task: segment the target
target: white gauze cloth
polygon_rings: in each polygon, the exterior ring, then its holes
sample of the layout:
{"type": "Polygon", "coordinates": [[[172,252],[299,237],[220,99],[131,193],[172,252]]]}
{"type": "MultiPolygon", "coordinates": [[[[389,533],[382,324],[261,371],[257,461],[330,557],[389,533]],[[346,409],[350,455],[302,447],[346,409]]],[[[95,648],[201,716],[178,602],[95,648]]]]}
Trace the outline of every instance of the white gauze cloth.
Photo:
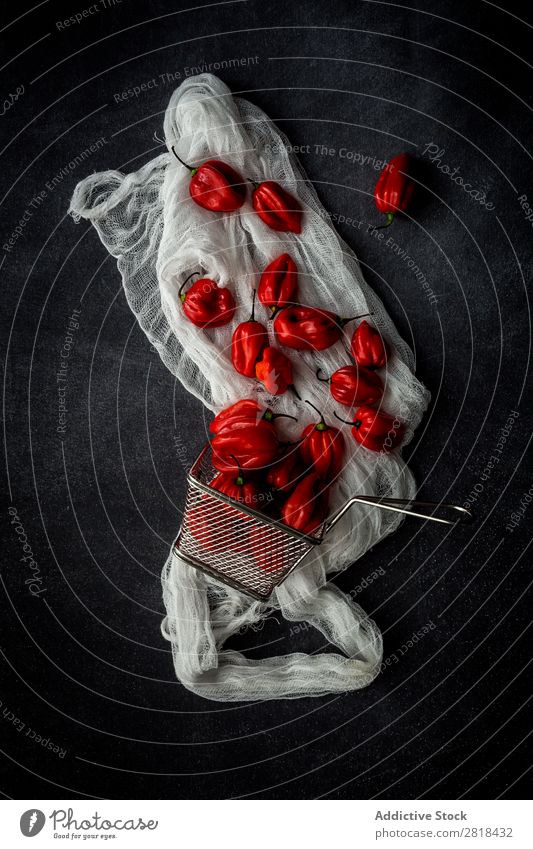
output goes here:
{"type": "MultiPolygon", "coordinates": [[[[372,312],[374,321],[393,351],[386,369],[383,408],[406,422],[408,442],[427,405],[429,395],[413,374],[413,354],[400,337],[380,301],[364,281],[353,251],[340,239],[284,137],[262,111],[247,101],[233,96],[219,78],[204,74],[185,80],[173,94],[165,114],[164,131],[167,150],[132,174],[110,171],[92,175],[77,185],[69,208],[73,217],[91,220],[108,251],[117,259],[127,300],[147,336],[173,375],[214,413],[247,396],[298,418],[298,425],[285,418],[277,422],[285,438],[295,440],[304,426],[318,417],[289,392],[275,398],[265,395],[255,382],[234,372],[229,354],[231,336],[236,323],[247,319],[261,270],[279,254],[288,251],[300,267],[300,302],[332,310],[344,318],[372,312]],[[300,236],[271,231],[254,212],[249,198],[235,214],[210,213],[196,205],[189,196],[190,173],[169,152],[173,144],[182,159],[194,165],[211,158],[223,158],[250,180],[274,179],[300,200],[305,212],[300,236]],[[179,285],[195,270],[231,289],[238,306],[235,319],[229,326],[203,332],[185,318],[178,296],[179,285]]],[[[163,569],[162,582],[166,613],[161,632],[171,642],[176,674],[186,687],[205,698],[222,701],[293,698],[356,690],[369,684],[379,672],[382,656],[381,631],[358,605],[327,581],[327,576],[351,564],[400,524],[399,515],[359,504],[349,510],[322,543],[278,589],[268,604],[256,601],[185,564],[172,550],[163,569]],[[222,646],[231,635],[248,627],[260,627],[274,609],[290,621],[308,621],[343,653],[293,654],[256,660],[222,646]]],[[[331,511],[337,510],[353,493],[405,498],[415,496],[414,479],[398,453],[374,453],[358,445],[345,427],[346,465],[332,493],[331,511]]],[[[286,351],[292,359],[297,390],[335,424],[328,386],[315,379],[317,366],[327,375],[350,361],[347,349],[355,325],[348,324],[345,338],[322,353],[286,351]]],[[[266,323],[266,317],[258,303],[255,317],[266,323]]]]}

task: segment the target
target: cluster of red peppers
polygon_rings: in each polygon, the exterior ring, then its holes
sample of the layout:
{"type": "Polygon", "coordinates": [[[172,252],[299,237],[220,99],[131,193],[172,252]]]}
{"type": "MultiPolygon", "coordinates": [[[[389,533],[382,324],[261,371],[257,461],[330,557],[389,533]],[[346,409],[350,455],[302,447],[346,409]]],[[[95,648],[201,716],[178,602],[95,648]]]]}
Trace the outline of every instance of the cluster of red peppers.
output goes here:
{"type": "MultiPolygon", "coordinates": [[[[270,409],[264,410],[253,400],[240,401],[218,414],[210,426],[213,464],[217,472],[210,486],[231,499],[258,510],[261,504],[278,511],[278,518],[292,528],[306,534],[314,533],[327,516],[328,492],[344,466],[345,442],[341,430],[326,422],[318,409],[319,420],[304,428],[297,443],[280,443],[274,422],[277,417],[270,409]]],[[[344,318],[331,311],[298,303],[298,267],[289,253],[284,253],[267,264],[254,291],[250,318],[236,326],[231,341],[231,360],[236,371],[247,378],[259,380],[270,395],[280,395],[290,389],[300,398],[294,386],[292,363],[283,351],[271,344],[267,326],[255,318],[256,296],[272,321],[272,333],[279,345],[297,351],[324,351],[339,341],[348,322],[365,317],[344,318]]],[[[388,348],[379,331],[364,319],[353,332],[350,348],[354,363],[340,367],[328,378],[317,371],[317,379],[328,383],[332,398],[340,404],[356,411],[349,421],[334,413],[338,420],[350,425],[354,440],[371,451],[391,450],[402,442],[406,430],[402,422],[380,409],[385,385],[377,371],[387,365],[388,348]]],[[[231,166],[219,160],[208,160],[195,169],[183,162],[172,149],[178,159],[192,173],[188,192],[195,203],[211,212],[230,213],[240,209],[246,201],[248,182],[231,166]]],[[[225,326],[232,321],[237,307],[231,291],[208,278],[200,278],[184,291],[193,274],[182,285],[179,292],[185,317],[201,330],[225,326]]],[[[252,182],[252,205],[259,218],[274,231],[301,233],[302,209],[298,201],[274,181],[252,182]]],[[[413,191],[410,158],[404,153],[392,160],[384,169],[375,188],[376,207],[388,217],[385,226],[390,226],[396,213],[407,210],[413,191]]]]}

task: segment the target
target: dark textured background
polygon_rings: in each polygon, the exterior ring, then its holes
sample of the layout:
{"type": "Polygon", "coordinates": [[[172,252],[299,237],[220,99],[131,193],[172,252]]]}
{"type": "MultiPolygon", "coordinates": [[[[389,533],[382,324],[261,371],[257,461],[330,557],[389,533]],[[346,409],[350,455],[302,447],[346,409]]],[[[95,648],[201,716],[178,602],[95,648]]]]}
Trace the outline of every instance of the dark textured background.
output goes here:
{"type": "MultiPolygon", "coordinates": [[[[4,511],[1,720],[4,795],[19,798],[117,797],[353,797],[432,798],[520,796],[526,793],[530,708],[527,588],[530,580],[529,507],[511,532],[505,528],[533,483],[525,459],[532,413],[526,395],[530,347],[529,302],[533,233],[517,197],[532,194],[531,25],[517,18],[522,4],[419,2],[420,9],[372,0],[301,3],[257,0],[188,6],[181,2],[112,2],[67,30],[57,30],[56,21],[90,6],[47,2],[10,24],[27,6],[10,4],[3,32],[2,99],[22,85],[25,91],[2,117],[2,246],[28,208],[33,213],[11,251],[1,250],[5,375],[5,425],[8,505],[4,511]],[[431,305],[413,274],[391,250],[352,226],[338,226],[417,355],[417,372],[434,394],[432,406],[408,454],[424,495],[463,502],[476,487],[476,528],[452,533],[408,523],[337,580],[382,626],[389,666],[368,690],[339,697],[230,706],[203,701],[176,683],[168,645],[160,638],[161,601],[160,570],[179,525],[186,468],[204,439],[203,410],[175,383],[136,325],[123,296],[117,269],[86,222],[76,226],[66,214],[73,187],[89,172],[110,168],[134,170],[159,151],[153,139],[174,85],[190,66],[243,57],[258,59],[220,74],[229,85],[265,109],[296,145],[311,145],[301,160],[327,208],[335,214],[376,222],[371,194],[378,171],[338,155],[341,148],[383,160],[405,149],[421,159],[415,219],[396,222],[390,233],[424,272],[438,300],[431,305]],[[66,435],[59,438],[56,375],[69,316],[82,309],[68,368],[66,435]],[[33,599],[24,583],[28,575],[8,512],[14,504],[36,558],[45,592],[33,599]],[[445,151],[441,158],[495,204],[491,212],[468,196],[423,154],[431,142],[445,151]],[[107,143],[50,191],[45,184],[101,135],[107,143]],[[484,473],[512,410],[518,412],[495,467],[484,473]],[[119,103],[114,95],[155,78],[159,84],[119,103]],[[30,739],[28,728],[67,751],[62,757],[30,739]],[[400,657],[405,642],[429,623],[435,627],[400,657]],[[353,589],[380,565],[385,573],[358,593],[353,589]],[[315,144],[335,148],[333,156],[316,154],[315,144]],[[47,193],[38,209],[29,205],[40,191],[47,193]]],[[[274,622],[233,642],[256,656],[321,648],[320,635],[274,622]]]]}

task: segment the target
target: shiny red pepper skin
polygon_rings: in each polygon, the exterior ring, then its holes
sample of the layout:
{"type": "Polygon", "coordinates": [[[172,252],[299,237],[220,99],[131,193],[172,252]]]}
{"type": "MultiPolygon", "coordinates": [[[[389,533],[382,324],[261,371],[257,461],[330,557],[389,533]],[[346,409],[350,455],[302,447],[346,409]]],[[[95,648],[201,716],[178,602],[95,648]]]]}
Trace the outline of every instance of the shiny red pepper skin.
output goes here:
{"type": "Polygon", "coordinates": [[[334,399],[345,406],[350,407],[357,405],[373,405],[378,404],[383,394],[383,383],[381,379],[375,372],[368,369],[356,366],[345,366],[335,371],[329,380],[331,394],[334,399]]]}
{"type": "Polygon", "coordinates": [[[282,395],[293,383],[292,364],[285,354],[273,347],[268,346],[263,350],[262,359],[256,363],[255,371],[257,379],[261,381],[267,390],[272,395],[282,395]]]}
{"type": "Polygon", "coordinates": [[[351,349],[352,355],[359,366],[371,369],[376,369],[384,367],[387,362],[387,347],[379,331],[373,327],[364,319],[354,332],[351,342],[351,349]]]}
{"type": "Polygon", "coordinates": [[[269,344],[267,329],[259,322],[255,321],[254,315],[255,303],[255,291],[254,294],[254,302],[250,319],[239,324],[233,333],[231,345],[231,354],[233,366],[237,372],[247,377],[253,378],[256,376],[255,367],[264,349],[269,344]]]}
{"type": "Polygon", "coordinates": [[[323,481],[318,474],[311,472],[304,477],[289,496],[282,509],[282,521],[289,526],[305,534],[310,534],[317,529],[326,517],[327,503],[327,495],[323,481]]]}
{"type": "Polygon", "coordinates": [[[236,501],[241,502],[252,508],[257,507],[262,495],[261,491],[257,483],[253,481],[246,481],[239,472],[236,477],[230,474],[218,473],[209,485],[219,492],[236,501]]]}
{"type": "Polygon", "coordinates": [[[242,470],[256,470],[266,468],[277,458],[279,451],[278,439],[274,427],[267,421],[261,419],[253,424],[247,424],[243,422],[235,426],[225,428],[218,432],[211,442],[213,466],[220,472],[237,474],[242,470]]]}
{"type": "Polygon", "coordinates": [[[338,428],[327,425],[322,418],[320,422],[306,426],[301,434],[300,453],[305,463],[326,482],[331,483],[336,479],[343,467],[345,448],[344,436],[338,428]]]}
{"type": "Polygon", "coordinates": [[[244,426],[249,426],[261,422],[267,424],[274,430],[274,422],[277,418],[286,417],[284,414],[276,414],[270,408],[262,409],[256,401],[249,399],[245,399],[237,402],[219,413],[210,424],[209,429],[212,434],[217,434],[226,430],[230,430],[244,426]]]}
{"type": "Polygon", "coordinates": [[[341,319],[332,312],[312,307],[294,305],[281,310],[274,319],[274,331],[279,342],[287,347],[298,350],[324,350],[330,347],[340,339],[342,332],[342,326],[341,319]]]}
{"type": "Polygon", "coordinates": [[[267,226],[276,231],[283,232],[289,231],[297,234],[301,233],[301,224],[302,210],[299,202],[276,182],[270,180],[260,183],[253,192],[252,204],[255,211],[267,226]]]}
{"type": "Polygon", "coordinates": [[[405,434],[405,426],[397,419],[387,413],[365,406],[360,406],[357,411],[355,419],[352,423],[352,435],[356,441],[369,450],[387,453],[401,443],[405,434]]]}
{"type": "Polygon", "coordinates": [[[183,161],[172,148],[174,154],[181,164],[190,170],[191,178],[189,188],[190,195],[194,202],[203,208],[215,212],[234,212],[242,206],[246,198],[246,184],[241,175],[226,163],[215,159],[209,160],[194,168],[183,161]]]}
{"type": "Polygon", "coordinates": [[[411,159],[408,154],[402,153],[391,160],[384,168],[377,182],[374,192],[375,202],[378,210],[387,215],[387,227],[392,223],[395,213],[407,211],[414,189],[414,184],[410,176],[412,165],[411,159]]]}
{"type": "Polygon", "coordinates": [[[289,254],[284,253],[272,261],[264,270],[261,276],[258,288],[258,298],[263,305],[275,311],[296,301],[298,289],[298,270],[296,264],[289,254]]]}
{"type": "Polygon", "coordinates": [[[305,468],[301,460],[301,456],[294,446],[290,446],[285,451],[283,455],[269,470],[266,477],[267,483],[275,490],[279,492],[288,493],[292,491],[298,483],[304,472],[305,468]]]}
{"type": "Polygon", "coordinates": [[[194,283],[186,293],[180,292],[180,297],[186,317],[196,326],[203,329],[209,329],[224,326],[232,320],[236,307],[233,296],[229,289],[218,287],[215,281],[208,278],[201,278],[194,283]]]}

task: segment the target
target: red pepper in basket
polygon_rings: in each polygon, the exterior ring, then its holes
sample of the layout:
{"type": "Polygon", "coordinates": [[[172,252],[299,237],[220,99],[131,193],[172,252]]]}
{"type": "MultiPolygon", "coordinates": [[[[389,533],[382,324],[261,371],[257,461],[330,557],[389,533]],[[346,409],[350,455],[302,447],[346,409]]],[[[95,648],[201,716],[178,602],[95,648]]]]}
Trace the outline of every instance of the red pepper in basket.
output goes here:
{"type": "Polygon", "coordinates": [[[287,347],[298,350],[326,350],[341,339],[344,325],[355,318],[343,319],[329,311],[307,306],[294,305],[281,310],[274,319],[274,331],[279,342],[287,347]]]}
{"type": "Polygon", "coordinates": [[[274,430],[274,420],[281,417],[294,419],[294,417],[286,414],[277,414],[269,409],[263,410],[256,401],[249,399],[245,399],[237,402],[219,413],[210,424],[209,429],[212,434],[217,434],[226,430],[230,430],[245,426],[252,426],[259,422],[267,423],[274,430]]]}
{"type": "Polygon", "coordinates": [[[205,329],[217,328],[228,324],[233,317],[236,307],[233,296],[229,289],[218,286],[216,282],[208,278],[202,278],[196,281],[186,293],[183,292],[184,287],[195,274],[191,274],[181,286],[178,293],[183,305],[183,310],[188,319],[196,326],[205,329]]]}
{"type": "Polygon", "coordinates": [[[320,369],[317,370],[317,378],[323,382],[329,382],[331,395],[338,402],[349,407],[362,404],[373,405],[379,402],[383,393],[383,383],[381,379],[375,372],[368,369],[356,366],[346,366],[335,371],[329,379],[320,378],[320,369]]]}
{"type": "Polygon", "coordinates": [[[279,450],[278,439],[274,428],[271,423],[260,418],[253,425],[242,422],[237,426],[232,426],[222,429],[211,441],[213,466],[219,471],[226,473],[236,473],[242,469],[249,470],[255,470],[267,467],[277,458],[279,450]]]}
{"type": "Polygon", "coordinates": [[[414,184],[410,176],[411,166],[411,159],[408,154],[402,153],[391,160],[384,168],[379,178],[374,191],[375,201],[378,210],[386,215],[387,223],[378,229],[391,225],[397,212],[407,211],[414,189],[414,184]]]}
{"type": "Polygon", "coordinates": [[[327,505],[327,494],[324,482],[318,474],[311,472],[305,476],[289,496],[282,509],[282,521],[289,526],[306,534],[310,534],[317,529],[326,517],[327,505]]]}
{"type": "Polygon", "coordinates": [[[367,406],[359,406],[354,421],[344,421],[335,412],[335,416],[346,424],[352,425],[352,434],[355,440],[369,450],[387,453],[401,443],[405,434],[405,427],[401,421],[386,413],[367,406]]]}
{"type": "Polygon", "coordinates": [[[298,287],[298,270],[296,264],[289,254],[284,253],[272,261],[264,270],[261,276],[258,288],[258,296],[261,303],[275,312],[296,300],[298,287]]]}
{"type": "Polygon", "coordinates": [[[381,368],[385,366],[387,362],[387,347],[379,331],[373,327],[365,320],[357,327],[352,337],[351,344],[352,354],[358,365],[366,368],[373,369],[381,368]]]}
{"type": "Polygon", "coordinates": [[[253,208],[266,225],[276,231],[284,232],[289,231],[297,234],[301,233],[301,223],[302,211],[300,203],[289,193],[276,182],[268,180],[260,183],[254,190],[252,197],[253,208]]]}
{"type": "Polygon", "coordinates": [[[232,362],[236,371],[245,376],[252,378],[256,376],[255,369],[257,362],[260,358],[264,348],[268,345],[268,335],[265,327],[259,322],[255,321],[255,290],[254,290],[251,316],[249,320],[238,325],[233,333],[231,347],[232,362]]]}
{"type": "Polygon", "coordinates": [[[286,450],[283,455],[269,470],[266,477],[266,481],[274,490],[284,493],[288,493],[294,489],[305,470],[299,453],[294,446],[289,446],[286,450]]]}
{"type": "Polygon", "coordinates": [[[255,369],[257,379],[261,381],[267,390],[272,395],[283,395],[288,388],[293,388],[293,378],[292,365],[289,359],[282,352],[275,348],[269,346],[264,349],[261,360],[257,362],[255,369]]]}
{"type": "Polygon", "coordinates": [[[345,448],[344,437],[339,429],[326,424],[322,415],[309,401],[305,402],[318,412],[321,420],[315,424],[309,424],[303,431],[301,435],[300,452],[303,459],[323,480],[331,483],[339,474],[343,466],[345,448]]]}
{"type": "Polygon", "coordinates": [[[240,468],[236,476],[231,474],[221,473],[217,474],[210,484],[212,488],[232,499],[253,508],[257,508],[262,496],[261,490],[256,482],[246,480],[240,468]]]}
{"type": "Polygon", "coordinates": [[[219,160],[209,160],[194,168],[183,161],[172,146],[172,151],[180,163],[190,171],[191,177],[189,188],[191,198],[201,207],[213,212],[231,212],[240,208],[244,203],[246,196],[246,184],[241,175],[229,165],[219,160]]]}

